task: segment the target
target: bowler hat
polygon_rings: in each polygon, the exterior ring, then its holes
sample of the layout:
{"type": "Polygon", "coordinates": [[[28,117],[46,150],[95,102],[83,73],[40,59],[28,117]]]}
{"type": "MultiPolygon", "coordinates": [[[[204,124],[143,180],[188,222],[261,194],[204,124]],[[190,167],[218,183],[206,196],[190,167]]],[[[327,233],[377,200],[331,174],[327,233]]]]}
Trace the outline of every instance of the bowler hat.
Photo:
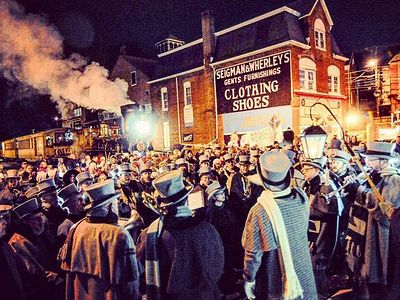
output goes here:
{"type": "Polygon", "coordinates": [[[155,178],[152,184],[158,193],[157,199],[161,208],[165,207],[169,207],[177,204],[181,201],[185,199],[192,190],[194,186],[185,184],[181,170],[174,170],[169,172],[162,174],[155,178]]]}
{"type": "Polygon", "coordinates": [[[109,179],[102,182],[99,182],[89,186],[85,191],[85,193],[88,197],[89,204],[85,206],[85,209],[90,210],[102,206],[106,205],[110,203],[119,197],[119,194],[115,192],[114,181],[115,180],[109,179]]]}
{"type": "Polygon", "coordinates": [[[32,198],[15,207],[12,211],[17,215],[19,219],[22,219],[26,217],[41,211],[42,209],[41,202],[36,198],[32,198]]]}
{"type": "Polygon", "coordinates": [[[280,191],[285,189],[290,186],[291,178],[291,174],[290,169],[292,165],[288,157],[284,154],[280,152],[276,151],[270,151],[262,154],[257,164],[257,174],[252,175],[248,177],[250,181],[256,184],[272,191],[280,191]]]}

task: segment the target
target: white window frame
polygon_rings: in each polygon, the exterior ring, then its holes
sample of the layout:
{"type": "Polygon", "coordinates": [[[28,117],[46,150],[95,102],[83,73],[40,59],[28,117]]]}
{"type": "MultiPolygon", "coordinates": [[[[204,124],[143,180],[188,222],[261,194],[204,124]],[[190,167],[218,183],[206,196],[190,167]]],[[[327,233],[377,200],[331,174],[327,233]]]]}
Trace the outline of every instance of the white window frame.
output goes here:
{"type": "Polygon", "coordinates": [[[168,122],[163,122],[163,145],[165,150],[169,150],[171,147],[170,130],[170,123],[168,122]]]}
{"type": "Polygon", "coordinates": [[[316,65],[311,59],[307,58],[301,58],[299,62],[299,79],[300,89],[303,90],[309,90],[316,91],[316,65]],[[303,80],[301,79],[304,78],[303,80]]]}
{"type": "Polygon", "coordinates": [[[189,81],[185,81],[183,85],[184,91],[184,105],[187,106],[192,105],[193,101],[192,94],[191,83],[189,81]],[[187,93],[188,89],[190,92],[190,94],[187,93]]]}
{"type": "Polygon", "coordinates": [[[329,93],[334,94],[340,94],[340,71],[338,67],[334,65],[330,65],[328,68],[328,85],[329,93]]]}
{"type": "Polygon", "coordinates": [[[168,99],[168,92],[167,87],[162,87],[160,92],[161,94],[161,105],[162,111],[168,111],[169,106],[168,99]]]}
{"type": "Polygon", "coordinates": [[[326,50],[326,41],[325,26],[322,20],[320,19],[316,19],[314,23],[314,34],[315,44],[316,48],[322,50],[326,50]]]}
{"type": "Polygon", "coordinates": [[[137,74],[136,70],[132,71],[131,70],[130,76],[131,76],[130,78],[131,86],[133,86],[137,85],[137,74]],[[133,73],[134,75],[135,82],[133,83],[132,77],[133,79],[133,73]]]}

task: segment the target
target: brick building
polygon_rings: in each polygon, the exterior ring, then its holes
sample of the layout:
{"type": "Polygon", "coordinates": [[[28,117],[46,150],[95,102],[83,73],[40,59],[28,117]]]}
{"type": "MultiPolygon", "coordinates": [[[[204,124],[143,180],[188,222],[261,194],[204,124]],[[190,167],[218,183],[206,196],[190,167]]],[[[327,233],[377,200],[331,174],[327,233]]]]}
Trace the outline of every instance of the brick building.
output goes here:
{"type": "MultiPolygon", "coordinates": [[[[215,32],[214,19],[210,11],[202,13],[202,38],[186,44],[181,43],[174,47],[161,47],[168,50],[160,53],[149,84],[152,105],[158,116],[158,121],[154,145],[158,149],[167,148],[176,143],[208,143],[214,140],[227,142],[230,135],[235,132],[240,135],[253,132],[261,132],[272,140],[282,139],[282,131],[290,126],[297,134],[311,124],[310,115],[310,106],[318,101],[328,104],[340,121],[347,107],[347,92],[344,66],[347,60],[340,51],[331,32],[333,22],[324,0],[299,0],[287,5],[221,31],[215,32]]],[[[316,122],[325,127],[329,134],[338,134],[338,127],[327,111],[316,106],[312,112],[316,122]]]]}

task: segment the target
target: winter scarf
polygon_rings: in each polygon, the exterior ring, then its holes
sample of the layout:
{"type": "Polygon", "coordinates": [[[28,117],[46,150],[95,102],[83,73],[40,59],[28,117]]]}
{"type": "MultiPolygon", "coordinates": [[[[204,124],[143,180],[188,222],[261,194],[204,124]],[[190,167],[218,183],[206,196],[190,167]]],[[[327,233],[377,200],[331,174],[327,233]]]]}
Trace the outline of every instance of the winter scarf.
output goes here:
{"type": "MultiPolygon", "coordinates": [[[[145,245],[145,266],[147,300],[161,300],[161,284],[159,262],[158,244],[158,240],[161,234],[163,227],[163,217],[160,217],[151,223],[149,227],[148,227],[146,244],[145,245]]],[[[176,209],[175,217],[180,218],[188,217],[192,216],[192,212],[188,206],[178,206],[176,209]]]]}
{"type": "Polygon", "coordinates": [[[274,193],[268,190],[264,190],[256,202],[260,203],[266,212],[271,222],[272,229],[279,248],[278,249],[283,276],[282,280],[283,284],[283,296],[285,300],[295,299],[299,297],[303,298],[303,291],[296,273],[294,267],[290,249],[289,243],[285,226],[281,212],[274,198],[274,194],[284,194],[285,191],[274,193]]]}

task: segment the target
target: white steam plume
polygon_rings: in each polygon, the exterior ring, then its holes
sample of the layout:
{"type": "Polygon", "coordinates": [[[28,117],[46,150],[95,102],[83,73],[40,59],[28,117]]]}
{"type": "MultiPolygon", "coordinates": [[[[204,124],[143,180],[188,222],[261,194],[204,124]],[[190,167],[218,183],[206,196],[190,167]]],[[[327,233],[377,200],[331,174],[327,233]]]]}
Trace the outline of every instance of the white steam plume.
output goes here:
{"type": "Polygon", "coordinates": [[[111,80],[107,78],[109,74],[108,70],[96,63],[89,64],[81,55],[75,53],[68,58],[64,58],[62,37],[55,26],[48,23],[45,18],[37,15],[26,14],[21,6],[13,1],[7,0],[0,0],[0,70],[12,74],[18,80],[34,88],[43,94],[50,94],[53,100],[58,103],[58,107],[64,117],[65,101],[69,101],[88,108],[101,109],[117,112],[120,110],[120,106],[129,103],[127,94],[128,88],[127,82],[121,79],[111,80]]]}

